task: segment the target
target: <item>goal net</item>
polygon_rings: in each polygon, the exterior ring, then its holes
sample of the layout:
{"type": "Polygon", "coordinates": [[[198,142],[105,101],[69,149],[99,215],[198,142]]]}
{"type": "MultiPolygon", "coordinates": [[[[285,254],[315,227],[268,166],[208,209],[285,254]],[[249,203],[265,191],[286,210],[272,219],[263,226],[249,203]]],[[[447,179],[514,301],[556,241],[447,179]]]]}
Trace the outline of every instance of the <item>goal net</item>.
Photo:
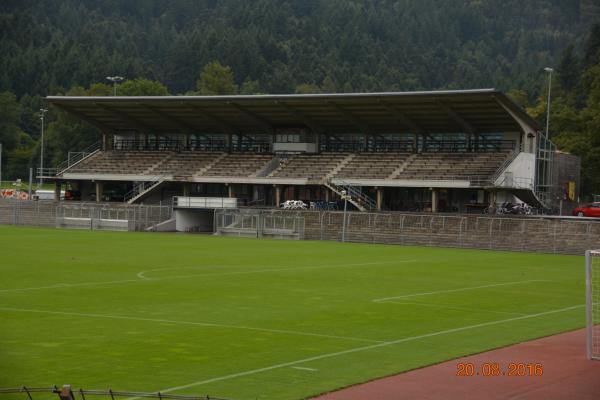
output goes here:
{"type": "Polygon", "coordinates": [[[586,297],[587,319],[587,351],[589,359],[593,359],[600,360],[600,250],[590,250],[586,252],[586,297]]]}

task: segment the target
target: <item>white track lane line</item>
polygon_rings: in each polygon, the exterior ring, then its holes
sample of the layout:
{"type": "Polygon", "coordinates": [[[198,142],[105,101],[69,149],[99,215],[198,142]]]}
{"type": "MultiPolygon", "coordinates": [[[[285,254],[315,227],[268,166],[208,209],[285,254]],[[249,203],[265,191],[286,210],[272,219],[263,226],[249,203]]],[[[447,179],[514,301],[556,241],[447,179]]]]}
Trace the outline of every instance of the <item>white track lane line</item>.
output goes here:
{"type": "MultiPolygon", "coordinates": [[[[586,306],[583,304],[558,309],[506,319],[488,322],[456,328],[434,332],[417,336],[408,337],[392,341],[330,353],[315,356],[288,362],[265,367],[207,379],[179,386],[159,390],[160,393],[167,393],[212,383],[265,372],[281,368],[294,366],[298,364],[330,358],[363,351],[429,338],[478,328],[502,324],[520,320],[539,317],[577,309],[586,306]]],[[[130,400],[136,399],[132,397],[130,400]]]]}
{"type": "Polygon", "coordinates": [[[464,291],[474,290],[484,288],[497,287],[502,286],[522,284],[534,282],[550,282],[547,280],[525,280],[519,281],[507,282],[492,284],[477,286],[435,291],[418,293],[390,297],[374,299],[371,301],[376,302],[384,302],[389,300],[393,300],[416,297],[433,295],[437,294],[446,293],[450,293],[464,291]]]}
{"type": "Polygon", "coordinates": [[[115,319],[137,321],[174,324],[221,328],[257,331],[271,333],[275,333],[300,336],[307,336],[334,339],[340,340],[357,341],[372,343],[386,343],[383,341],[374,340],[362,338],[323,334],[289,330],[274,329],[235,325],[201,322],[186,321],[165,319],[150,318],[126,316],[86,313],[68,312],[32,309],[25,309],[6,307],[0,307],[0,311],[37,313],[95,318],[115,319]]]}
{"type": "MultiPolygon", "coordinates": [[[[187,278],[192,277],[237,275],[261,273],[291,271],[315,269],[341,268],[358,266],[381,265],[399,263],[406,263],[419,261],[415,259],[400,260],[377,262],[330,265],[299,267],[282,267],[267,269],[243,271],[225,272],[220,272],[200,274],[185,275],[167,276],[155,278],[144,277],[144,273],[157,270],[179,269],[192,268],[202,268],[200,267],[180,267],[164,268],[142,271],[137,274],[138,279],[133,279],[106,281],[71,283],[60,283],[52,285],[36,287],[5,289],[0,289],[0,294],[5,293],[36,290],[75,287],[95,286],[116,284],[138,282],[156,281],[163,280],[187,278]]],[[[223,267],[232,267],[230,266],[220,266],[223,267]]]]}

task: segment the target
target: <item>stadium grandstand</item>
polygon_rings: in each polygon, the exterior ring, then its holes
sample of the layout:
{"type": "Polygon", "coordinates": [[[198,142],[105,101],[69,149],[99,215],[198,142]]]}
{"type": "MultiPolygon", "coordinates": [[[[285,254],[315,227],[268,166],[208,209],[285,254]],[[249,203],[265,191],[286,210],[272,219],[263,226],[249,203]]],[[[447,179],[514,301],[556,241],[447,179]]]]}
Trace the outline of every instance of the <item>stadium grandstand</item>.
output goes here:
{"type": "Polygon", "coordinates": [[[37,174],[56,182],[56,194],[67,187],[82,200],[107,200],[151,204],[169,202],[175,196],[236,198],[246,206],[276,206],[286,200],[299,199],[318,208],[336,201],[344,189],[360,194],[351,201],[360,210],[382,210],[449,212],[481,211],[487,206],[516,198],[535,207],[550,206],[556,186],[555,147],[532,118],[506,95],[494,89],[452,91],[287,95],[119,97],[87,97],[47,96],[49,104],[97,127],[101,133],[100,143],[53,169],[40,170],[37,174]]]}

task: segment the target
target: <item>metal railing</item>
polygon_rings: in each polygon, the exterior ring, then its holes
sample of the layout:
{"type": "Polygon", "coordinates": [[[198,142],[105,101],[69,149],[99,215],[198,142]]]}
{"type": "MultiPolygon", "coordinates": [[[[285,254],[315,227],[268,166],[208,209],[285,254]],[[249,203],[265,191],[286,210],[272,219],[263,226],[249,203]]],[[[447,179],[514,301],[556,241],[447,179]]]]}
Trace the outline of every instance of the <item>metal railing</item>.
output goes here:
{"type": "Polygon", "coordinates": [[[117,203],[75,202],[77,201],[59,202],[51,200],[40,200],[36,201],[9,199],[0,199],[0,224],[45,227],[60,227],[86,229],[100,229],[119,228],[116,230],[128,230],[143,231],[171,218],[173,214],[171,205],[132,205],[117,203]]]}
{"type": "Polygon", "coordinates": [[[186,208],[200,208],[205,209],[228,208],[237,208],[240,203],[240,199],[234,198],[212,197],[200,197],[178,196],[174,196],[172,203],[173,207],[186,208]]]}
{"type": "Polygon", "coordinates": [[[139,183],[134,183],[133,188],[125,194],[123,198],[126,203],[130,202],[137,197],[143,193],[148,191],[162,183],[168,177],[164,175],[158,175],[153,177],[147,181],[137,182],[139,183]]]}
{"type": "MultiPolygon", "coordinates": [[[[56,387],[44,388],[28,387],[24,386],[19,388],[0,388],[0,395],[12,395],[21,394],[24,399],[34,400],[36,398],[46,398],[50,395],[55,395],[60,400],[68,399],[76,400],[78,396],[82,400],[86,400],[86,396],[100,396],[114,400],[118,398],[145,398],[158,399],[187,400],[227,400],[225,399],[207,395],[201,396],[179,395],[157,392],[142,392],[116,391],[111,389],[103,390],[87,390],[83,389],[73,390],[67,386],[60,388],[56,387]]],[[[16,398],[14,395],[10,398],[16,398]]]]}
{"type": "Polygon", "coordinates": [[[377,204],[368,196],[363,193],[358,189],[345,181],[338,179],[327,181],[327,185],[337,193],[341,195],[344,190],[349,197],[350,195],[349,201],[356,205],[361,207],[365,210],[374,210],[377,208],[377,204]]]}
{"type": "Polygon", "coordinates": [[[89,156],[95,153],[101,149],[101,142],[96,142],[89,146],[85,149],[81,151],[75,152],[69,152],[66,160],[56,166],[57,174],[61,173],[65,170],[78,163],[89,156]]]}
{"type": "Polygon", "coordinates": [[[490,178],[491,182],[494,183],[506,169],[516,158],[520,153],[520,151],[517,147],[514,151],[509,154],[509,155],[500,166],[496,171],[490,178]]]}

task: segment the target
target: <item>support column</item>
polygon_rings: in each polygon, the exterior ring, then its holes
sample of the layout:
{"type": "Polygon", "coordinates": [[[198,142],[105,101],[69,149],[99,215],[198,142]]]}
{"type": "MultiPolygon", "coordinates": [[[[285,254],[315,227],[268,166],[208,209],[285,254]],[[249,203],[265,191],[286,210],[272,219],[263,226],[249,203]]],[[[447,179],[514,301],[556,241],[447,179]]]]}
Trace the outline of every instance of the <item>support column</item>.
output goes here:
{"type": "Polygon", "coordinates": [[[438,211],[438,189],[434,188],[433,188],[431,192],[431,199],[432,205],[431,209],[432,213],[437,213],[438,211]]]}
{"type": "Polygon", "coordinates": [[[54,201],[60,201],[61,189],[61,181],[57,180],[55,181],[54,196],[54,201]]]}
{"type": "Polygon", "coordinates": [[[231,198],[235,197],[234,188],[233,189],[233,184],[228,184],[228,197],[231,198]]]}
{"type": "Polygon", "coordinates": [[[189,183],[184,183],[183,186],[183,196],[185,197],[189,197],[191,193],[191,184],[189,183]]]}
{"type": "Polygon", "coordinates": [[[325,188],[325,201],[328,202],[330,201],[330,189],[326,187],[325,188]]]}
{"type": "Polygon", "coordinates": [[[102,201],[103,191],[103,182],[95,182],[96,186],[96,202],[100,202],[102,201]]]}
{"type": "Polygon", "coordinates": [[[259,200],[259,186],[257,185],[253,185],[253,191],[252,200],[255,201],[259,200]]]}
{"type": "Polygon", "coordinates": [[[382,210],[383,196],[383,188],[377,187],[376,188],[376,198],[377,210],[380,211],[382,210]]]}
{"type": "Polygon", "coordinates": [[[281,201],[281,186],[277,185],[274,185],[275,191],[275,204],[277,208],[279,208],[281,201]]]}

